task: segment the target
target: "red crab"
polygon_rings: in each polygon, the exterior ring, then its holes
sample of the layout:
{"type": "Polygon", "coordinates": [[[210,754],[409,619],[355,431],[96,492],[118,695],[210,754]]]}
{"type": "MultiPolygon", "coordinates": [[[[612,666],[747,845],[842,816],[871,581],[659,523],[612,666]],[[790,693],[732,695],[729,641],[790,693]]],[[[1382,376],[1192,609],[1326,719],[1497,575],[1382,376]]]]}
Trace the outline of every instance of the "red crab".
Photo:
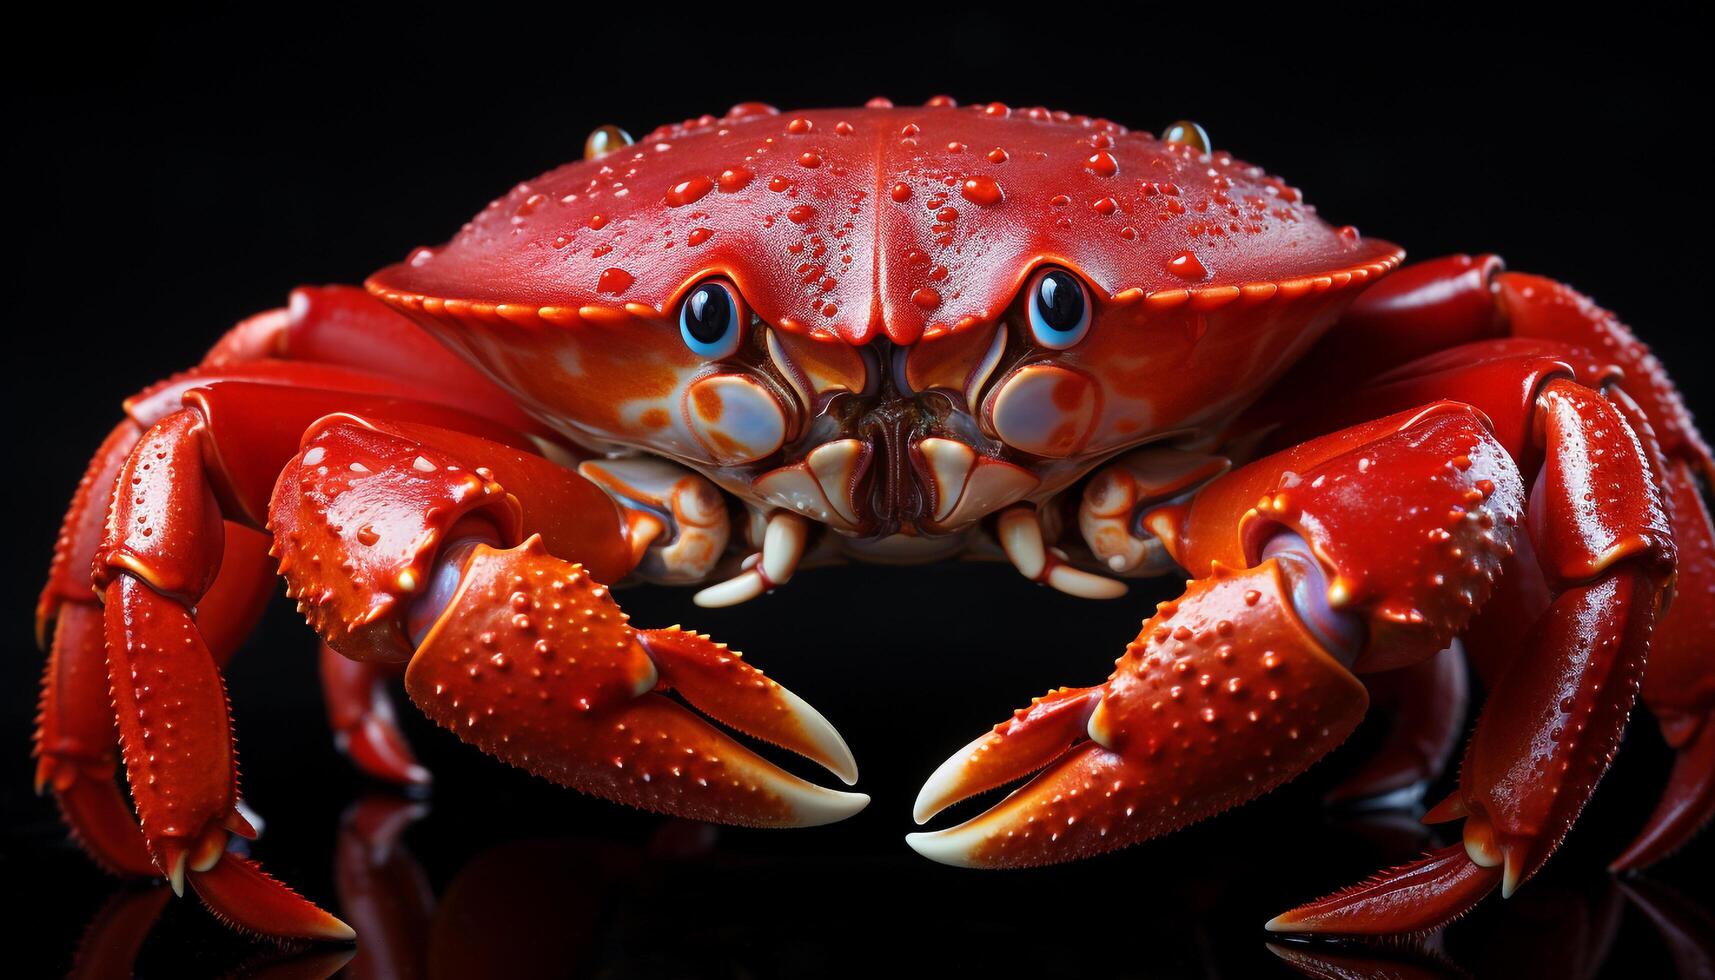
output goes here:
{"type": "Polygon", "coordinates": [[[1684,841],[1715,807],[1715,674],[1703,665],[1715,610],[1715,554],[1706,497],[1715,467],[1665,372],[1619,320],[1562,284],[1461,255],[1396,270],[1401,249],[1322,222],[1292,186],[1220,151],[1191,123],[1154,138],[1099,119],[997,105],[898,108],[878,99],[863,108],[783,114],[754,103],[658,130],[636,143],[611,127],[593,134],[585,158],[513,188],[440,248],[424,248],[355,288],[310,288],[233,328],[198,367],[136,395],[78,487],[39,610],[52,644],[38,738],[39,778],[95,858],[122,873],[165,876],[238,925],[276,936],[350,938],[350,929],[227,850],[229,836],[253,833],[240,811],[222,665],[253,623],[277,570],[319,636],[330,721],[360,768],[403,783],[427,780],[394,727],[379,684],[399,672],[419,709],[483,751],[585,793],[688,818],[760,826],[807,826],[850,817],[868,801],[789,776],[698,716],[799,752],[853,783],[853,757],[822,716],[720,644],[690,631],[633,628],[608,589],[621,581],[706,582],[700,603],[733,604],[784,584],[804,562],[1005,558],[1031,579],[1093,599],[1122,595],[1121,578],[1189,572],[1184,596],[1157,606],[1104,684],[1052,690],[941,765],[916,801],[919,822],[962,798],[1039,773],[983,815],[908,841],[936,861],[993,868],[1065,861],[1140,842],[1250,799],[1302,771],[1349,735],[1375,698],[1401,716],[1387,745],[1341,792],[1356,797],[1422,784],[1447,758],[1465,694],[1464,648],[1490,691],[1453,794],[1428,817],[1464,821],[1464,843],[1272,920],[1271,930],[1347,934],[1424,930],[1535,874],[1572,823],[1608,762],[1639,689],[1679,756],[1660,808],[1617,866],[1650,864],[1684,841]],[[118,747],[136,814],[114,780],[118,747]]]}

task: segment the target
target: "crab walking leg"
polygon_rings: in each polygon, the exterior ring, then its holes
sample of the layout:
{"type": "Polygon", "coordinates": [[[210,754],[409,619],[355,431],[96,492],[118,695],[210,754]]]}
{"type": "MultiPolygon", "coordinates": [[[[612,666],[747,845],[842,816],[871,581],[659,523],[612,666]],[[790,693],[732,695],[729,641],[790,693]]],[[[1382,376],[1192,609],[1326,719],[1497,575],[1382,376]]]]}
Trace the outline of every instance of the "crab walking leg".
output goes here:
{"type": "Polygon", "coordinates": [[[1137,843],[1244,802],[1291,778],[1341,742],[1363,717],[1369,697],[1350,666],[1383,669],[1423,660],[1446,646],[1483,598],[1523,516],[1523,490],[1515,467],[1476,413],[1462,405],[1438,404],[1338,432],[1252,464],[1214,481],[1189,506],[1158,509],[1144,519],[1180,564],[1205,572],[1145,623],[1105,685],[1052,695],[966,749],[936,772],[919,799],[918,817],[1046,764],[1045,772],[985,813],[953,828],[907,838],[920,853],[946,863],[991,867],[1057,863],[1137,843]]]}
{"type": "Polygon", "coordinates": [[[632,628],[604,583],[623,575],[635,560],[622,517],[602,489],[569,470],[498,443],[430,426],[332,415],[311,427],[275,490],[270,521],[288,590],[329,645],[349,658],[407,663],[406,691],[424,713],[478,748],[538,775],[602,798],[694,819],[761,826],[806,826],[838,820],[861,809],[868,797],[829,790],[789,775],[664,695],[669,690],[718,721],[813,759],[850,782],[857,777],[850,753],[829,724],[808,705],[709,638],[679,630],[632,628]]]}
{"type": "Polygon", "coordinates": [[[1641,694],[1677,755],[1661,799],[1637,839],[1611,864],[1614,870],[1641,868],[1657,862],[1682,846],[1715,815],[1715,677],[1707,635],[1708,625],[1715,621],[1715,542],[1708,505],[1699,481],[1686,463],[1672,464],[1667,482],[1676,545],[1679,551],[1679,572],[1673,602],[1655,634],[1641,694]]]}
{"type": "Polygon", "coordinates": [[[1425,818],[1432,821],[1465,817],[1463,846],[1437,853],[1435,864],[1461,887],[1423,888],[1416,868],[1397,869],[1354,888],[1284,913],[1268,923],[1272,931],[1365,934],[1427,929],[1460,915],[1496,885],[1508,896],[1542,866],[1571,826],[1612,758],[1642,677],[1650,638],[1674,564],[1673,542],[1645,445],[1612,402],[1570,380],[1556,379],[1543,388],[1536,401],[1545,460],[1531,496],[1529,526],[1539,563],[1556,597],[1491,691],[1467,751],[1458,790],[1425,818]]]}
{"type": "MultiPolygon", "coordinates": [[[[113,779],[118,760],[100,609],[87,575],[102,536],[117,472],[142,431],[178,409],[186,391],[231,382],[363,392],[454,405],[526,432],[534,425],[500,390],[408,320],[358,288],[333,287],[295,289],[288,308],[266,311],[240,322],[220,339],[197,367],[146,389],[125,403],[128,416],[104,439],[81,480],[63,524],[37,614],[38,644],[48,650],[36,735],[38,791],[51,791],[74,837],[102,867],[126,874],[154,874],[131,808],[113,779]],[[381,365],[391,376],[373,373],[381,365]]],[[[264,537],[229,521],[221,574],[197,606],[197,621],[215,659],[223,664],[253,627],[272,588],[273,576],[264,537]]]]}
{"type": "MultiPolygon", "coordinates": [[[[94,582],[105,600],[106,680],[148,862],[181,890],[187,878],[207,905],[227,920],[262,934],[308,938],[349,938],[349,929],[241,859],[225,854],[226,833],[255,834],[237,809],[231,733],[219,667],[252,618],[209,587],[222,581],[227,519],[259,526],[275,476],[296,449],[298,437],[311,421],[338,407],[357,407],[503,433],[502,427],[457,409],[374,392],[293,387],[287,372],[270,384],[203,378],[207,385],[178,392],[183,408],[159,418],[130,449],[119,471],[106,528],[93,560],[94,582]]],[[[307,365],[299,378],[316,381],[329,376],[327,370],[307,365]]],[[[266,562],[265,556],[245,548],[245,563],[266,562]]]]}
{"type": "MultiPolygon", "coordinates": [[[[1393,368],[1376,385],[1398,389],[1412,387],[1400,369],[1415,358],[1438,369],[1475,366],[1504,346],[1560,355],[1567,370],[1591,388],[1618,382],[1648,421],[1664,459],[1661,476],[1680,558],[1673,601],[1656,629],[1641,695],[1677,756],[1662,799],[1638,837],[1614,862],[1615,869],[1644,867],[1675,851],[1715,814],[1715,671],[1710,670],[1709,622],[1715,621],[1715,529],[1710,515],[1715,484],[1715,459],[1665,368],[1614,314],[1562,283],[1544,277],[1507,271],[1497,257],[1456,255],[1408,266],[1364,292],[1283,390],[1316,387],[1319,377],[1366,377],[1393,368]]],[[[1506,413],[1522,422],[1530,414],[1506,413]]],[[[1422,375],[1422,366],[1403,372],[1422,375]]]]}
{"type": "Polygon", "coordinates": [[[1512,335],[1574,343],[1611,360],[1624,375],[1624,393],[1634,399],[1663,455],[1660,475],[1679,559],[1673,602],[1656,630],[1641,695],[1677,756],[1661,800],[1637,838],[1612,863],[1616,870],[1645,867],[1675,851],[1715,815],[1715,679],[1708,625],[1715,620],[1715,527],[1710,519],[1711,494],[1715,492],[1715,460],[1664,367],[1617,317],[1562,283],[1528,274],[1502,273],[1495,277],[1494,292],[1512,335]]]}
{"type": "Polygon", "coordinates": [[[1325,797],[1330,804],[1367,801],[1369,805],[1416,805],[1426,786],[1440,776],[1457,751],[1463,731],[1469,691],[1468,672],[1463,650],[1457,642],[1431,658],[1410,666],[1364,677],[1374,707],[1392,716],[1385,719],[1388,729],[1379,746],[1355,772],[1341,780],[1325,797]]]}
{"type": "Polygon", "coordinates": [[[398,726],[386,687],[387,682],[401,673],[394,665],[350,660],[322,642],[317,653],[324,702],[337,745],[364,774],[398,785],[421,786],[431,783],[431,774],[419,763],[398,726]]]}
{"type": "Polygon", "coordinates": [[[144,876],[156,873],[131,809],[115,781],[118,742],[108,684],[102,612],[88,586],[87,569],[99,543],[117,474],[141,431],[129,420],[119,424],[98,449],[77,489],[56,546],[54,560],[37,611],[38,642],[52,636],[43,682],[35,738],[37,791],[51,790],[71,834],[99,865],[115,873],[144,876]]]}
{"type": "Polygon", "coordinates": [[[236,809],[236,767],[225,693],[217,664],[197,626],[193,610],[217,575],[224,537],[221,511],[204,464],[203,416],[189,409],[166,417],[142,436],[121,469],[107,533],[95,559],[95,582],[104,597],[109,679],[128,779],[151,859],[180,893],[188,876],[207,903],[240,925],[267,934],[335,939],[351,939],[349,927],[224,850],[228,832],[254,834],[236,809]]]}
{"type": "MultiPolygon", "coordinates": [[[[130,807],[115,781],[118,743],[108,682],[104,631],[97,596],[89,589],[88,570],[101,540],[112,489],[120,467],[142,431],[132,419],[118,424],[94,456],[65,519],[48,580],[38,605],[38,634],[44,638],[51,634],[35,739],[37,791],[51,791],[73,836],[98,864],[116,873],[145,876],[155,873],[130,807]]],[[[228,525],[220,574],[198,607],[198,620],[218,661],[224,663],[257,621],[274,581],[264,536],[235,525],[228,525]]]]}

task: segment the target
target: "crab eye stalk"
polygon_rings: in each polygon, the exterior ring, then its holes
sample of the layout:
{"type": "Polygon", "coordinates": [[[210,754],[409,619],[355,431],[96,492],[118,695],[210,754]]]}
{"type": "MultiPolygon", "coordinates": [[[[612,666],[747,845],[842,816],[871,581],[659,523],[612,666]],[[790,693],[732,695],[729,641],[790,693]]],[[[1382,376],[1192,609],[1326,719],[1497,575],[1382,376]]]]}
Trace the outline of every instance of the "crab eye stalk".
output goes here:
{"type": "Polygon", "coordinates": [[[1180,120],[1166,127],[1161,138],[1162,142],[1188,146],[1197,151],[1208,154],[1213,146],[1205,129],[1195,122],[1188,120],[1180,120]]]}
{"type": "Polygon", "coordinates": [[[736,291],[722,282],[711,281],[697,284],[681,305],[680,326],[682,338],[693,352],[708,359],[716,360],[731,356],[737,349],[742,339],[745,311],[736,291]]]}
{"type": "Polygon", "coordinates": [[[1083,339],[1090,326],[1092,307],[1086,288],[1079,278],[1063,269],[1049,269],[1037,275],[1031,283],[1028,304],[1028,321],[1033,340],[1042,346],[1056,350],[1068,349],[1083,339]]]}
{"type": "Polygon", "coordinates": [[[592,131],[586,139],[584,146],[584,159],[588,160],[605,155],[623,147],[633,145],[635,141],[629,133],[617,126],[611,125],[604,125],[592,131]]]}

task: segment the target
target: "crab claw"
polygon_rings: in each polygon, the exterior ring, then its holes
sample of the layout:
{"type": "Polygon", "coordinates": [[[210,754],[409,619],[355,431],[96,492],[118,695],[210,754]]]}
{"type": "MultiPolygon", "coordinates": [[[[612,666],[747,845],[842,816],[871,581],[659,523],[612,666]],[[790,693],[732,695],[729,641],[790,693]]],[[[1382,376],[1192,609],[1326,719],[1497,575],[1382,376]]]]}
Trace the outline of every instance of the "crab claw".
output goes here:
{"type": "MultiPolygon", "coordinates": [[[[861,810],[869,797],[827,789],[786,773],[664,694],[671,689],[712,718],[817,761],[850,783],[857,777],[851,754],[830,724],[809,705],[709,638],[679,630],[639,630],[631,627],[609,592],[580,565],[556,559],[536,536],[506,551],[481,543],[446,548],[423,603],[445,603],[421,640],[405,674],[406,691],[426,714],[470,743],[499,758],[565,786],[620,803],[696,820],[753,826],[812,826],[841,820],[861,810]]],[[[423,610],[413,610],[413,620],[427,619],[423,610]]]]}
{"type": "Polygon", "coordinates": [[[1354,729],[1368,703],[1364,687],[1300,621],[1280,559],[1236,573],[1216,564],[1211,576],[1191,582],[1182,599],[1161,605],[1120,659],[1113,675],[1101,687],[1052,693],[972,744],[936,771],[917,801],[921,820],[949,804],[1046,765],[1046,770],[983,814],[950,829],[909,835],[906,841],[921,854],[942,863],[976,867],[1014,867],[1064,862],[1138,843],[1242,803],[1289,779],[1338,744],[1354,729]]]}

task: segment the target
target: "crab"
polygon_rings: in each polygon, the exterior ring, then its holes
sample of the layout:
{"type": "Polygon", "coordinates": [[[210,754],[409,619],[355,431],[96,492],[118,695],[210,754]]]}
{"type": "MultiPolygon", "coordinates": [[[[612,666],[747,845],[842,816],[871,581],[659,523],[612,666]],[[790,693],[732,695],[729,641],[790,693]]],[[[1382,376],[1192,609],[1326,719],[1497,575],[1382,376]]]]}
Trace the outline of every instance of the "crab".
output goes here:
{"type": "Polygon", "coordinates": [[[256,833],[241,808],[222,667],[253,625],[278,573],[321,641],[321,678],[335,739],[365,773],[407,785],[429,781],[396,727],[385,688],[397,676],[420,711],[485,753],[583,793],[683,818],[752,826],[813,826],[851,817],[869,798],[791,775],[739,737],[781,745],[855,784],[854,757],[826,718],[724,645],[692,630],[632,626],[610,589],[633,582],[701,585],[699,605],[733,605],[786,585],[799,569],[832,562],[1007,561],[1034,582],[1090,599],[1118,599],[1132,578],[1189,575],[1182,596],[1156,606],[1102,684],[1055,688],[956,753],[929,777],[914,807],[919,824],[967,797],[1029,779],[980,815],[906,840],[934,861],[989,869],[1064,862],[1139,843],[1257,797],[1309,767],[1352,733],[1373,703],[1396,717],[1378,752],[1334,792],[1346,800],[1421,792],[1453,754],[1472,664],[1488,693],[1452,792],[1425,819],[1463,822],[1461,842],[1269,921],[1273,931],[1355,936],[1428,930],[1538,872],[1594,791],[1639,692],[1678,755],[1660,805],[1616,867],[1649,865],[1685,841],[1715,808],[1715,672],[1705,667],[1715,604],[1711,455],[1661,365],[1617,318],[1563,284],[1464,254],[1403,267],[1398,246],[1324,223],[1293,186],[1221,151],[1188,121],[1155,137],[1083,115],[937,101],[784,114],[757,103],[663,127],[636,142],[613,126],[592,133],[582,159],[512,188],[441,247],[420,249],[356,287],[306,288],[228,331],[198,366],[135,395],[77,487],[39,608],[39,633],[51,640],[37,741],[38,778],[93,858],[119,873],[164,877],[236,926],[276,937],[350,940],[351,928],[260,870],[231,840],[256,833]]]}

